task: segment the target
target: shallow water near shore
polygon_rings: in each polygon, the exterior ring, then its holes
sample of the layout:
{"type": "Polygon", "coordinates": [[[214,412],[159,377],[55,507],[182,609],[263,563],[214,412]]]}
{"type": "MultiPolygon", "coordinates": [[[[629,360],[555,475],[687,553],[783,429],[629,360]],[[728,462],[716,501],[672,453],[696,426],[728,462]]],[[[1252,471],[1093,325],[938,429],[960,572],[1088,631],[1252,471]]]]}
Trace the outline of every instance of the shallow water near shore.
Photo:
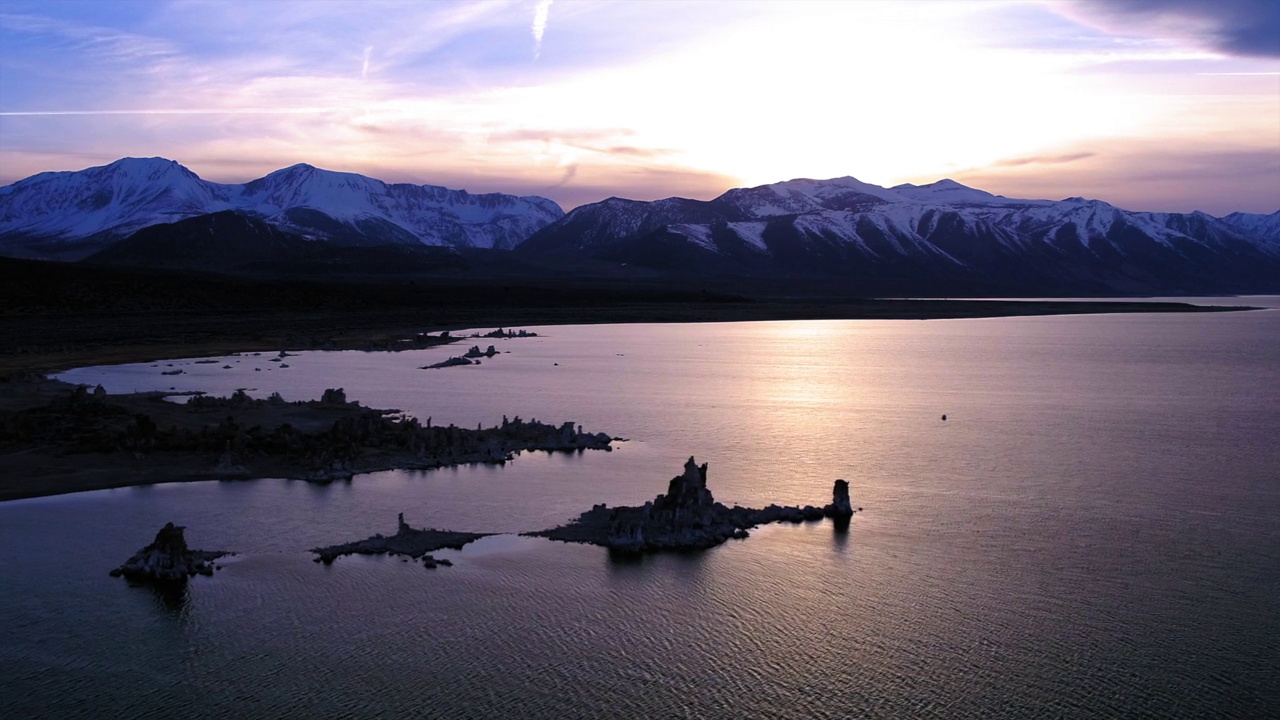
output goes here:
{"type": "MultiPolygon", "coordinates": [[[[98,717],[786,717],[1269,716],[1280,706],[1280,378],[1280,310],[1221,314],[1079,316],[940,321],[822,321],[536,328],[539,338],[487,340],[406,353],[305,352],[272,364],[270,354],[74,370],[59,377],[120,392],[173,388],[306,399],[334,386],[370,407],[395,407],[438,424],[489,425],[517,415],[631,438],[611,453],[525,454],[505,465],[373,474],[326,486],[272,479],[128,488],[0,503],[1,716],[98,717]],[[399,511],[413,526],[506,533],[545,529],[599,502],[633,505],[661,492],[689,455],[710,463],[709,486],[722,503],[824,504],[836,477],[848,478],[858,514],[845,534],[828,522],[771,526],[705,553],[626,559],[597,548],[501,534],[440,555],[456,565],[431,571],[395,558],[343,557],[328,567],[313,563],[306,549],[393,531],[399,511]],[[193,547],[239,551],[214,578],[196,578],[177,595],[131,587],[106,575],[170,519],[185,525],[193,547]],[[504,351],[478,367],[418,370],[477,343],[504,351]]],[[[1248,298],[1246,304],[1280,306],[1276,298],[1248,298]]]]}

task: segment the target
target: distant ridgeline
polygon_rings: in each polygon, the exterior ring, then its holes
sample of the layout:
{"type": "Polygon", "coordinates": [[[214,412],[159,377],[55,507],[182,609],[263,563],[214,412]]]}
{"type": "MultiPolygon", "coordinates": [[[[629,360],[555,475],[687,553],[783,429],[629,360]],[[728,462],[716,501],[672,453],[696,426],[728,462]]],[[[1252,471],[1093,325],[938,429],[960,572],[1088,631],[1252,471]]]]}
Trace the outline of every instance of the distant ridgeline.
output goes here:
{"type": "Polygon", "coordinates": [[[564,213],[551,199],[494,193],[477,195],[430,185],[389,184],[363,176],[295,165],[242,185],[210,183],[169,159],[127,159],[77,172],[44,172],[0,189],[0,254],[109,264],[261,275],[316,273],[406,275],[467,271],[479,276],[629,277],[686,280],[753,278],[852,295],[1074,295],[1280,292],[1280,214],[1131,213],[1100,201],[1075,197],[1059,201],[1005,198],[948,181],[886,188],[852,179],[798,180],[729,191],[709,202],[679,198],[645,202],[611,198],[564,213]]]}

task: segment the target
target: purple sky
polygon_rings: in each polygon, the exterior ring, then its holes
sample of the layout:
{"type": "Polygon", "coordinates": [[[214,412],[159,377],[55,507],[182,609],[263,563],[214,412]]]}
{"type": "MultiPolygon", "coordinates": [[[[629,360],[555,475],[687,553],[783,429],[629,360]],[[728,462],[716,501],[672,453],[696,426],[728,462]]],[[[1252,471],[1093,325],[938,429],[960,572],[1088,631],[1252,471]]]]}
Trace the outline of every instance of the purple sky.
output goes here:
{"type": "Polygon", "coordinates": [[[1027,197],[1092,196],[1134,210],[1271,212],[1280,209],[1280,4],[1271,0],[1194,0],[859,2],[468,2],[464,3],[220,2],[74,2],[6,0],[0,7],[0,185],[41,171],[78,169],[127,156],[168,156],[213,181],[242,182],[297,162],[399,181],[548,196],[569,208],[609,196],[712,198],[730,187],[846,175],[884,185],[951,178],[1000,194],[1027,197]]]}

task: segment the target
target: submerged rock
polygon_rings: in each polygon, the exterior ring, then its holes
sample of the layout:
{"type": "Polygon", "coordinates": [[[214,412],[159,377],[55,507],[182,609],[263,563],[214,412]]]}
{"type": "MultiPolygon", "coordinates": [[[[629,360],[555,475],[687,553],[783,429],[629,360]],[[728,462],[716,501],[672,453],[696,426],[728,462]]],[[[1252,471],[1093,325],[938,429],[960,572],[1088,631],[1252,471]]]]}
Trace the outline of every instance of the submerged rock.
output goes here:
{"type": "Polygon", "coordinates": [[[153,542],[140,550],[120,567],[110,571],[110,575],[136,581],[165,582],[185,582],[188,578],[197,574],[212,575],[215,568],[213,561],[230,553],[223,551],[205,551],[188,549],[184,535],[185,526],[176,526],[170,521],[157,534],[153,542]]]}
{"type": "Polygon", "coordinates": [[[624,506],[609,508],[603,504],[597,505],[569,524],[552,529],[527,534],[563,541],[595,544],[622,551],[644,552],[692,550],[714,547],[730,539],[747,537],[749,528],[773,522],[799,522],[819,520],[840,502],[840,483],[844,484],[844,505],[848,504],[847,483],[836,481],[836,502],[827,507],[770,505],[761,509],[726,506],[716,501],[707,486],[707,464],[698,465],[690,456],[682,474],[671,479],[667,492],[640,506],[624,506]]]}

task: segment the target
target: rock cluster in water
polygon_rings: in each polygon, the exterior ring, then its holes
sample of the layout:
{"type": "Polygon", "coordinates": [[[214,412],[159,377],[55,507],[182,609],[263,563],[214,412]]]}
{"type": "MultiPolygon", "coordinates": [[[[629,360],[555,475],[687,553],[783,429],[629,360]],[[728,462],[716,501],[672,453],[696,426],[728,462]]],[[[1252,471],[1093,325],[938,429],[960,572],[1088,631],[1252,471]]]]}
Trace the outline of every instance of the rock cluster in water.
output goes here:
{"type": "Polygon", "coordinates": [[[467,544],[490,534],[484,533],[471,533],[413,528],[406,523],[402,512],[398,517],[398,532],[390,537],[378,534],[366,539],[348,543],[311,549],[317,556],[315,561],[330,564],[339,556],[354,554],[375,555],[379,554],[400,555],[422,560],[425,567],[433,569],[440,565],[451,566],[451,560],[434,558],[430,553],[442,549],[460,549],[467,544]]]}
{"type": "Polygon", "coordinates": [[[202,551],[189,549],[184,538],[184,527],[168,522],[157,534],[153,543],[141,549],[121,566],[111,571],[110,575],[114,577],[122,576],[129,580],[151,582],[185,582],[188,578],[197,574],[212,575],[215,568],[213,561],[230,553],[222,551],[202,551]]]}
{"type": "Polygon", "coordinates": [[[436,369],[459,366],[478,364],[470,359],[460,356],[454,356],[440,362],[424,366],[418,369],[436,369]]]}
{"type": "Polygon", "coordinates": [[[522,329],[518,331],[511,329],[500,328],[482,335],[478,334],[474,337],[495,338],[516,338],[537,337],[537,333],[528,331],[522,329]]]}
{"type": "Polygon", "coordinates": [[[319,401],[287,402],[277,393],[266,399],[254,399],[241,389],[226,398],[194,396],[183,406],[163,402],[158,394],[144,402],[134,398],[126,409],[104,393],[77,387],[64,397],[55,398],[45,406],[28,409],[0,419],[0,441],[56,448],[62,453],[120,453],[137,459],[168,458],[188,468],[228,478],[269,475],[321,482],[350,479],[354,474],[390,469],[428,469],[468,463],[505,463],[524,450],[554,451],[609,450],[614,439],[603,433],[588,433],[573,422],[554,424],[503,418],[502,426],[468,428],[434,426],[384,410],[369,409],[348,400],[342,388],[326,390],[319,401]],[[305,422],[310,426],[307,430],[293,423],[305,422]]]}
{"type": "Polygon", "coordinates": [[[445,360],[419,368],[420,369],[435,369],[458,366],[480,364],[480,358],[491,358],[498,354],[494,345],[489,345],[485,351],[481,351],[478,345],[474,345],[462,355],[451,357],[445,360]]]}
{"type": "Polygon", "coordinates": [[[706,485],[707,464],[699,466],[691,456],[681,474],[670,481],[668,491],[642,506],[624,506],[609,508],[603,504],[597,505],[566,526],[529,534],[563,541],[596,544],[616,550],[638,552],[693,550],[713,547],[733,538],[746,538],[751,527],[774,522],[799,522],[817,520],[827,517],[848,519],[853,513],[848,494],[848,483],[837,479],[833,492],[833,503],[824,507],[771,505],[760,509],[726,506],[716,501],[706,485]]]}

